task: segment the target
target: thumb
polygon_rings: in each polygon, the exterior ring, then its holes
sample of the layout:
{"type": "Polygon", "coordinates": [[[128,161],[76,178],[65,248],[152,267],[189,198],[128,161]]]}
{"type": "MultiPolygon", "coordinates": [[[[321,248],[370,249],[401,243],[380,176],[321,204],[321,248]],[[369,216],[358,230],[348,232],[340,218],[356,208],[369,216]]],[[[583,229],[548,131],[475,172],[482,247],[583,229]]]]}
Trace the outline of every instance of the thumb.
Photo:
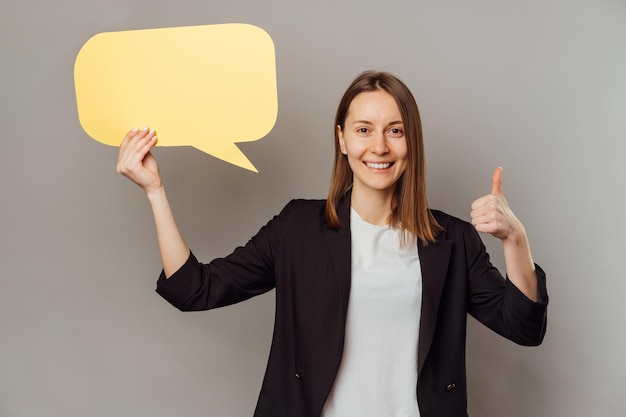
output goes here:
{"type": "Polygon", "coordinates": [[[499,167],[494,170],[492,177],[492,187],[491,194],[496,195],[501,195],[503,194],[502,187],[502,174],[503,168],[499,167]]]}

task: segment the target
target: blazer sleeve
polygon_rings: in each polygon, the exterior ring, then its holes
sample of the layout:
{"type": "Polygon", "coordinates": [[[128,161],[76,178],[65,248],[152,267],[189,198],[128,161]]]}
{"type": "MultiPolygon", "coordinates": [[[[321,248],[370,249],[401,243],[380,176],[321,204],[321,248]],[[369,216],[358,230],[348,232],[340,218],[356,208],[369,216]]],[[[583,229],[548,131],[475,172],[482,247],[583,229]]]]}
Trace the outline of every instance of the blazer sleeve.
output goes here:
{"type": "Polygon", "coordinates": [[[157,281],[156,292],[175,307],[182,311],[191,311],[206,310],[230,305],[269,291],[275,287],[274,268],[275,254],[280,236],[283,231],[284,218],[288,213],[293,202],[291,202],[276,216],[260,229],[258,233],[248,241],[245,246],[236,248],[231,254],[223,258],[217,258],[206,264],[200,263],[192,252],[183,266],[166,280],[163,270],[157,281]]]}
{"type": "Polygon", "coordinates": [[[469,226],[465,229],[464,236],[468,266],[469,291],[468,310],[471,315],[491,329],[504,337],[521,345],[534,346],[541,344],[546,331],[548,298],[546,286],[546,276],[541,267],[535,265],[538,282],[538,301],[534,302],[525,296],[508,278],[504,278],[492,264],[478,233],[473,227],[469,226]]]}

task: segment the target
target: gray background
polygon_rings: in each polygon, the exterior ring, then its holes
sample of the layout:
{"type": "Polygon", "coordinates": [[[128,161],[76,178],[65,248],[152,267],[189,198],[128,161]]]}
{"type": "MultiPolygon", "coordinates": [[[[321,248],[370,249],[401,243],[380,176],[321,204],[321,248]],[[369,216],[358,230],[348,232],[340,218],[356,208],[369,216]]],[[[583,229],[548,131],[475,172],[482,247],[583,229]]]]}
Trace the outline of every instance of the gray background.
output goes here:
{"type": "MultiPolygon", "coordinates": [[[[469,411],[473,416],[625,416],[626,338],[623,315],[625,227],[623,218],[626,88],[626,3],[622,0],[328,1],[302,2],[278,0],[178,1],[125,0],[94,2],[66,0],[52,2],[5,0],[0,7],[1,54],[0,163],[0,415],[8,417],[65,416],[246,416],[252,414],[267,357],[273,320],[273,293],[219,311],[181,314],[152,292],[160,266],[149,206],[141,190],[114,172],[117,150],[89,139],[78,123],[73,84],[73,63],[79,48],[94,34],[107,31],[237,22],[259,25],[271,35],[276,45],[280,113],[274,130],[264,139],[240,146],[261,173],[254,174],[187,147],[156,150],[172,204],[185,237],[201,259],[210,260],[245,242],[292,197],[325,198],[331,165],[333,112],[342,92],[360,71],[371,68],[393,71],[411,87],[422,109],[426,142],[430,204],[467,220],[471,201],[489,191],[492,168],[504,165],[504,192],[526,226],[536,260],[548,273],[551,298],[548,334],[541,348],[518,348],[470,320],[468,345],[469,411]]],[[[501,248],[493,238],[484,237],[496,264],[502,266],[501,248]]],[[[160,56],[146,56],[146,71],[159,63],[160,56]]]]}

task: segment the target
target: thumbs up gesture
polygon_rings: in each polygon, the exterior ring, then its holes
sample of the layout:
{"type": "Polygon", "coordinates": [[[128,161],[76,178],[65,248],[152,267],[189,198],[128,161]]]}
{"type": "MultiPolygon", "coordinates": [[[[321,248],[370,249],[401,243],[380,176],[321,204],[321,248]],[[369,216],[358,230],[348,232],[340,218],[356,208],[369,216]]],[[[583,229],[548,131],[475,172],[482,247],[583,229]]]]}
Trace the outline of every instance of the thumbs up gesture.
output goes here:
{"type": "Polygon", "coordinates": [[[472,223],[477,231],[490,234],[502,240],[514,239],[521,233],[525,233],[522,223],[519,221],[510,208],[502,190],[502,168],[498,167],[493,171],[491,193],[475,200],[471,206],[471,215],[472,223]]]}

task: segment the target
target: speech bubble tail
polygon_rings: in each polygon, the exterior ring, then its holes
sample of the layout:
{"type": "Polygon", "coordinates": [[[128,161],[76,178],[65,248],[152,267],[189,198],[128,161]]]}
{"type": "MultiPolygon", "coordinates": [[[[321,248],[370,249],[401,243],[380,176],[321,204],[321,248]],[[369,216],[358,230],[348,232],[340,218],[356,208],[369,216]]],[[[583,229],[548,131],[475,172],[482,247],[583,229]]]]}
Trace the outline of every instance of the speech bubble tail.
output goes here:
{"type": "Polygon", "coordinates": [[[258,173],[258,171],[255,167],[240,149],[233,143],[226,143],[217,145],[213,142],[210,147],[204,149],[198,146],[193,146],[204,152],[224,161],[256,173],[258,173]]]}

